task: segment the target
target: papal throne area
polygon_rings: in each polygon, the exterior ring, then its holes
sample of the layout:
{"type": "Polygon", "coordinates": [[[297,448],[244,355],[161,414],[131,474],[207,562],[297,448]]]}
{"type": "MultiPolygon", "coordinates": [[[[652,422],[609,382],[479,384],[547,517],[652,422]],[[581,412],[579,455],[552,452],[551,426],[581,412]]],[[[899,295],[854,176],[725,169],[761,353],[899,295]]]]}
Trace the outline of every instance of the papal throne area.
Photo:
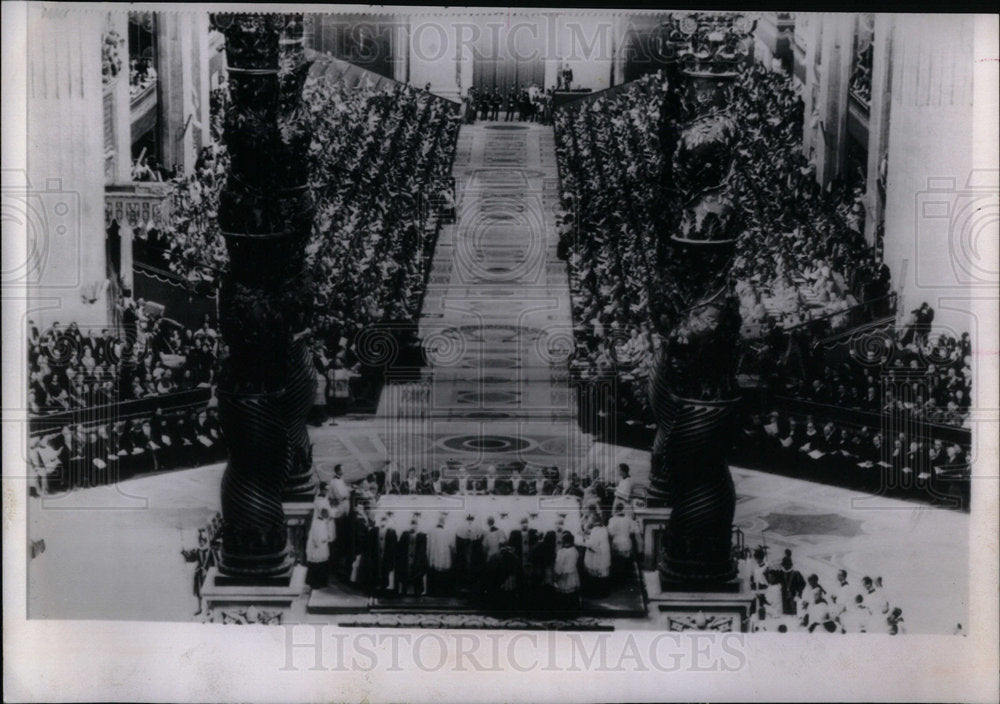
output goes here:
{"type": "Polygon", "coordinates": [[[27,234],[24,261],[5,263],[5,279],[27,290],[27,311],[13,343],[23,347],[23,494],[27,499],[28,618],[383,627],[952,635],[969,627],[970,519],[996,418],[983,410],[984,320],[978,307],[995,291],[997,271],[983,244],[997,237],[997,155],[976,146],[976,111],[995,110],[973,79],[973,16],[863,13],[514,10],[463,8],[255,14],[43,7],[30,16],[38,30],[27,49],[28,169],[4,187],[5,205],[27,234]]]}

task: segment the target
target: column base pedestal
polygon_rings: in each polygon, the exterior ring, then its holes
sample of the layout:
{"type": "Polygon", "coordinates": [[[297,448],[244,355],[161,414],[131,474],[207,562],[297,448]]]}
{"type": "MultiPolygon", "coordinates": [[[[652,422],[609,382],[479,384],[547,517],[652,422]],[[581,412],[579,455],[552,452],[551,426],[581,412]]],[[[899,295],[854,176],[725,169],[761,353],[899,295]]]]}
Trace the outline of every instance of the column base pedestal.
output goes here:
{"type": "Polygon", "coordinates": [[[753,600],[753,596],[744,580],[737,578],[711,588],[683,591],[684,585],[662,584],[658,572],[644,572],[645,581],[651,616],[664,631],[748,632],[750,611],[753,600]]]}
{"type": "Polygon", "coordinates": [[[643,553],[641,562],[643,570],[656,570],[661,552],[672,509],[665,507],[655,507],[648,506],[635,509],[635,517],[640,526],[643,539],[643,553]]]}
{"type": "Polygon", "coordinates": [[[217,567],[210,568],[206,576],[202,589],[203,608],[206,614],[206,619],[218,622],[222,621],[222,612],[233,611],[242,611],[252,606],[260,611],[264,611],[284,617],[291,613],[294,604],[305,593],[306,566],[296,565],[290,575],[282,577],[247,579],[226,576],[219,573],[217,567]]]}
{"type": "Polygon", "coordinates": [[[305,551],[310,521],[312,516],[314,506],[313,499],[305,501],[283,501],[282,505],[285,518],[286,531],[293,558],[297,564],[305,564],[305,551]]]}

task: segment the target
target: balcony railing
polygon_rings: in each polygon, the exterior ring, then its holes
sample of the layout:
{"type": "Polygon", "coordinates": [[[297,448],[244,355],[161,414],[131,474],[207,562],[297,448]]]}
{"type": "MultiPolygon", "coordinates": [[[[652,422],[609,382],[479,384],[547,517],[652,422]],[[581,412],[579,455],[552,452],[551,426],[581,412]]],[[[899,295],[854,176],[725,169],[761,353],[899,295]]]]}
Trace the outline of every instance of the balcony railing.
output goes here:
{"type": "Polygon", "coordinates": [[[65,425],[88,425],[150,417],[157,409],[161,409],[166,413],[207,405],[213,392],[207,387],[197,387],[191,389],[146,397],[142,399],[128,400],[32,416],[29,422],[31,434],[46,434],[57,431],[65,425]]]}
{"type": "Polygon", "coordinates": [[[172,184],[163,182],[143,182],[127,184],[105,186],[105,226],[110,227],[115,220],[121,225],[127,223],[132,229],[154,227],[163,231],[169,219],[170,194],[172,190],[172,184]]]}
{"type": "Polygon", "coordinates": [[[854,329],[869,324],[888,321],[895,317],[896,305],[896,293],[890,293],[884,296],[868,300],[846,309],[825,314],[784,329],[785,334],[790,335],[806,333],[815,346],[851,333],[854,329]]]}

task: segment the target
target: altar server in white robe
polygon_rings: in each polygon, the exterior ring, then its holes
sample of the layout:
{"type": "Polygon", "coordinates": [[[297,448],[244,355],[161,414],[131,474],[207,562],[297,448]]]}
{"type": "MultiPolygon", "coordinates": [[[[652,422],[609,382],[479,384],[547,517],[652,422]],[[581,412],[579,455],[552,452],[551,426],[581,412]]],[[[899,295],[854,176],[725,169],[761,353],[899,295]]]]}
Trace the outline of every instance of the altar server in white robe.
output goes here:
{"type": "Polygon", "coordinates": [[[611,544],[612,556],[612,573],[617,578],[624,578],[628,573],[629,566],[634,556],[634,536],[636,529],[635,522],[625,515],[625,506],[620,502],[616,502],[613,516],[609,521],[607,529],[611,544]]]}
{"type": "Polygon", "coordinates": [[[314,589],[322,588],[327,586],[328,575],[329,547],[332,537],[332,529],[333,525],[330,520],[329,509],[322,506],[318,511],[314,513],[306,544],[307,582],[314,589]]]}
{"type": "Polygon", "coordinates": [[[430,596],[444,596],[450,593],[454,551],[455,551],[455,533],[446,527],[447,512],[441,512],[437,524],[428,534],[428,560],[429,564],[428,587],[430,596]]]}
{"type": "Polygon", "coordinates": [[[608,589],[608,579],[610,574],[611,558],[611,551],[608,530],[599,520],[592,526],[586,538],[585,545],[584,566],[592,587],[593,594],[597,596],[606,596],[608,589]]]}

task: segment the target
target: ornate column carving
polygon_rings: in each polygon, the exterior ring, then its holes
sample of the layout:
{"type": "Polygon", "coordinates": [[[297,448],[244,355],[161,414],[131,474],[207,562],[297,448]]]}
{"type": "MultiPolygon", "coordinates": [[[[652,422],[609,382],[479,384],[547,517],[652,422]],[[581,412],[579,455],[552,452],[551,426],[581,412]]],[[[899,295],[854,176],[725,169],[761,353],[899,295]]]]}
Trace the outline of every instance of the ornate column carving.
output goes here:
{"type": "Polygon", "coordinates": [[[735,378],[736,350],[740,325],[739,309],[729,276],[734,246],[742,225],[728,188],[738,128],[725,111],[723,86],[737,78],[736,63],[749,39],[750,23],[726,26],[711,17],[702,20],[680,19],[679,29],[691,37],[688,49],[679,50],[677,77],[683,88],[672,87],[675,97],[664,105],[663,146],[672,166],[664,179],[664,198],[678,209],[668,232],[675,313],[666,327],[651,387],[651,403],[658,427],[652,454],[649,501],[673,508],[659,564],[661,582],[689,587],[718,584],[736,576],[730,542],[736,495],[726,459],[739,394],[735,378]],[[681,90],[686,91],[686,99],[678,99],[681,90]]]}
{"type": "Polygon", "coordinates": [[[218,219],[229,254],[229,270],[220,292],[220,329],[230,351],[219,378],[219,411],[229,451],[229,463],[222,481],[223,545],[220,572],[232,577],[267,577],[285,574],[292,567],[281,500],[312,497],[315,481],[305,420],[315,394],[315,375],[307,345],[308,282],[303,271],[303,249],[311,231],[313,204],[305,165],[309,139],[300,117],[301,92],[309,66],[303,57],[302,15],[219,14],[212,19],[225,35],[231,100],[225,118],[225,139],[230,158],[230,169],[220,199],[218,219]]]}

